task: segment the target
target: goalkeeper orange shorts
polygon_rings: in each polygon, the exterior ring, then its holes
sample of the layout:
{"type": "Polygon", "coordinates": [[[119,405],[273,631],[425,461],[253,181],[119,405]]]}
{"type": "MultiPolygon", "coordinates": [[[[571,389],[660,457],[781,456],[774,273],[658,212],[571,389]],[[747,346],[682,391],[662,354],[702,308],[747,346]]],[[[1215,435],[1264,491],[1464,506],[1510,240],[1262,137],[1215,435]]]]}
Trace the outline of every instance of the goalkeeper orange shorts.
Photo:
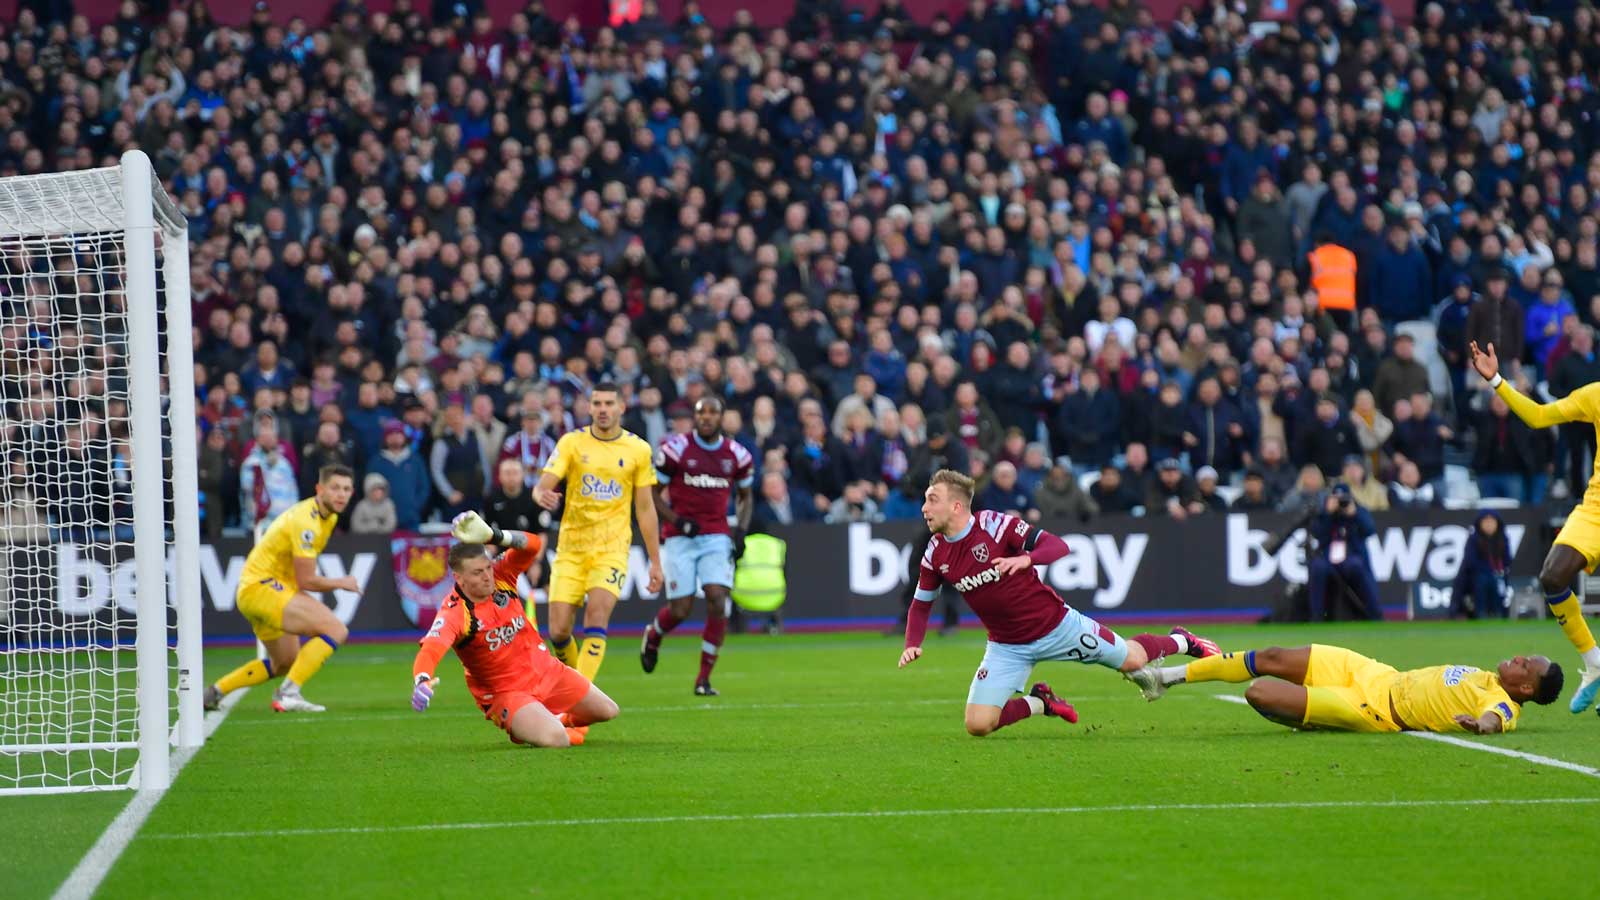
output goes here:
{"type": "Polygon", "coordinates": [[[509,734],[510,724],[520,710],[533,703],[540,703],[552,714],[558,716],[569,711],[586,696],[592,686],[589,680],[572,668],[559,664],[545,668],[537,679],[527,685],[528,690],[501,692],[481,698],[479,702],[487,718],[509,734]]]}
{"type": "Polygon", "coordinates": [[[283,612],[296,591],[276,578],[265,578],[249,583],[241,583],[236,594],[236,605],[240,613],[251,623],[252,629],[257,638],[263,642],[269,642],[283,636],[283,612]]]}

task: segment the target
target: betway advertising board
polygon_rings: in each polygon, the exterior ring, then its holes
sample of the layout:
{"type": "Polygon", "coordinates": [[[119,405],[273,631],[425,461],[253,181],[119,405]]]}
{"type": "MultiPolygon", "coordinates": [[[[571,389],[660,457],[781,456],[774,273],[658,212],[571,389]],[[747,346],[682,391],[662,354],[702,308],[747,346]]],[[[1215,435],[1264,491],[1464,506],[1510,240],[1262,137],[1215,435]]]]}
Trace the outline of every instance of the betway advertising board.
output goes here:
{"type": "MultiPolygon", "coordinates": [[[[1042,526],[1066,538],[1070,555],[1041,570],[1041,576],[1073,606],[1114,616],[1164,612],[1239,613],[1273,606],[1289,584],[1307,579],[1302,531],[1269,555],[1268,542],[1294,522],[1282,515],[1215,514],[1178,522],[1163,518],[1113,517],[1086,524],[1045,522],[1042,526]]],[[[793,620],[879,619],[897,614],[920,523],[899,522],[882,524],[808,525],[786,529],[780,536],[788,541],[786,617],[793,620]]],[[[0,629],[0,644],[55,641],[66,624],[80,638],[116,622],[131,623],[134,584],[131,547],[114,559],[106,548],[59,544],[7,547],[7,627],[0,629]]],[[[323,600],[355,632],[421,633],[451,585],[444,559],[449,539],[398,535],[392,538],[335,536],[318,562],[320,572],[333,577],[355,576],[361,592],[334,591],[323,600]]],[[[1414,582],[1449,582],[1456,576],[1475,516],[1469,512],[1426,511],[1377,514],[1377,531],[1366,546],[1384,605],[1402,609],[1414,582]]],[[[203,545],[198,558],[207,638],[247,636],[249,627],[234,609],[234,595],[250,544],[242,539],[203,545]]],[[[1502,512],[1513,551],[1512,575],[1535,575],[1547,543],[1540,515],[1530,509],[1502,512]]],[[[614,625],[641,625],[650,620],[661,598],[646,591],[647,567],[643,547],[634,546],[614,625]]],[[[535,593],[525,578],[524,594],[535,593]]]]}

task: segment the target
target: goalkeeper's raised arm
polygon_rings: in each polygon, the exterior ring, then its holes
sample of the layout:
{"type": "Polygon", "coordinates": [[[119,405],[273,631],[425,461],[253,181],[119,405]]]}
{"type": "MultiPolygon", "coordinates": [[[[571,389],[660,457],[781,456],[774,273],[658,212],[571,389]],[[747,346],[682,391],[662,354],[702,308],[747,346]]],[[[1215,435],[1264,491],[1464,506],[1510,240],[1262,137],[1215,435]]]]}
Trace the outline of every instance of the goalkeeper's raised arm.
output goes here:
{"type": "Polygon", "coordinates": [[[1473,341],[1470,345],[1471,360],[1474,368],[1519,419],[1532,428],[1544,428],[1572,422],[1595,423],[1600,417],[1600,382],[1589,384],[1552,403],[1542,404],[1524,395],[1499,374],[1499,363],[1492,342],[1485,350],[1473,341]]]}

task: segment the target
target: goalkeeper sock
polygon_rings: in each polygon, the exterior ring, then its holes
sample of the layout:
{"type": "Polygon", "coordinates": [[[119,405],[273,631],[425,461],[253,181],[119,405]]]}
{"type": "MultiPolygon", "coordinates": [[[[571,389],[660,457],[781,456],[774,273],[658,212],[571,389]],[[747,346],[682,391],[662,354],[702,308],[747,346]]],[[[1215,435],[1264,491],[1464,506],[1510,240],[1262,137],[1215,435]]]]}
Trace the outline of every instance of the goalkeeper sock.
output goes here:
{"type": "Polygon", "coordinates": [[[1000,718],[996,729],[1005,727],[1033,715],[1042,714],[1044,710],[1043,701],[1035,697],[1028,696],[1012,698],[1002,708],[1000,718]]]}
{"type": "Polygon", "coordinates": [[[338,643],[325,635],[317,635],[302,646],[287,676],[287,681],[296,687],[302,686],[317,673],[325,662],[338,648],[338,643]]]}
{"type": "Polygon", "coordinates": [[[552,654],[570,668],[576,669],[578,665],[578,644],[570,635],[568,637],[561,639],[552,638],[549,643],[552,654]]]}
{"type": "Polygon", "coordinates": [[[1600,662],[1600,653],[1596,653],[1596,641],[1582,615],[1580,603],[1570,589],[1566,589],[1556,594],[1546,594],[1545,598],[1550,611],[1570,642],[1584,656],[1586,667],[1600,662]],[[1591,664],[1591,656],[1596,658],[1591,664]]]}
{"type": "Polygon", "coordinates": [[[717,661],[719,652],[725,638],[727,619],[721,616],[708,616],[703,629],[702,638],[702,651],[700,667],[697,683],[707,683],[713,668],[717,661]]]}
{"type": "Polygon", "coordinates": [[[1197,660],[1188,664],[1185,668],[1184,680],[1188,682],[1219,681],[1236,683],[1247,681],[1257,676],[1254,663],[1255,651],[1229,652],[1197,660]]]}
{"type": "Polygon", "coordinates": [[[663,606],[658,612],[654,620],[646,627],[648,646],[655,648],[659,647],[663,637],[684,621],[673,614],[670,604],[663,606]]]}
{"type": "Polygon", "coordinates": [[[576,668],[584,677],[593,682],[603,661],[607,644],[607,632],[605,628],[597,627],[586,627],[584,630],[585,638],[576,668]]]}
{"type": "Polygon", "coordinates": [[[251,661],[237,668],[217,681],[215,685],[219,692],[225,695],[242,688],[261,684],[271,679],[273,675],[270,659],[263,658],[251,661]]]}

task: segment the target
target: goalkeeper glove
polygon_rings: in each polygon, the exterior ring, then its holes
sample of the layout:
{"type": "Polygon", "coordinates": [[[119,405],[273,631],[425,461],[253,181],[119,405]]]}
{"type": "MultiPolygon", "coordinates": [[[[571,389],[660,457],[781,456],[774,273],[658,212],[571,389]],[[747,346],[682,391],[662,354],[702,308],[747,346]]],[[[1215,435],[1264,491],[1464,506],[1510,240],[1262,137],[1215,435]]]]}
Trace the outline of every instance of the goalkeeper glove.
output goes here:
{"type": "Polygon", "coordinates": [[[452,521],[452,535],[464,543],[481,544],[487,543],[502,544],[503,532],[485,521],[475,510],[458,514],[452,521]]]}
{"type": "Polygon", "coordinates": [[[693,520],[685,518],[679,518],[674,525],[679,534],[685,537],[693,537],[698,534],[700,530],[693,520]]]}
{"type": "Polygon", "coordinates": [[[438,678],[425,674],[418,674],[416,678],[412,699],[413,709],[418,712],[424,712],[428,708],[433,696],[433,689],[438,683],[438,678]]]}

